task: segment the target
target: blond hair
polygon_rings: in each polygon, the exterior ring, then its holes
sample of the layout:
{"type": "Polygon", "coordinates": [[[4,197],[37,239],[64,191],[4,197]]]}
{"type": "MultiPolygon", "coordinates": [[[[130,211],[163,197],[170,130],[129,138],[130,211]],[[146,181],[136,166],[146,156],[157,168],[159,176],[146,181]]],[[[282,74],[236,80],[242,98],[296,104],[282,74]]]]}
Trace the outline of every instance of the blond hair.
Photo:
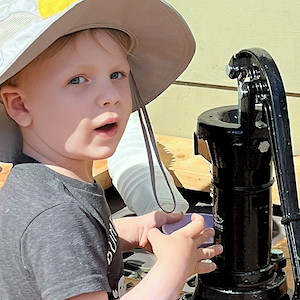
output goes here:
{"type": "Polygon", "coordinates": [[[79,34],[88,34],[102,47],[98,41],[96,37],[97,32],[104,32],[108,34],[124,51],[128,56],[132,46],[132,42],[130,38],[127,34],[122,31],[116,29],[104,28],[95,28],[91,29],[88,29],[72,33],[73,34],[65,35],[58,39],[39,55],[27,65],[17,73],[11,77],[2,84],[0,86],[0,90],[4,86],[10,85],[11,86],[18,86],[19,80],[20,80],[20,76],[25,70],[27,71],[34,67],[38,65],[42,62],[53,57],[59,53],[66,45],[71,43],[75,44],[76,39],[79,34]]]}

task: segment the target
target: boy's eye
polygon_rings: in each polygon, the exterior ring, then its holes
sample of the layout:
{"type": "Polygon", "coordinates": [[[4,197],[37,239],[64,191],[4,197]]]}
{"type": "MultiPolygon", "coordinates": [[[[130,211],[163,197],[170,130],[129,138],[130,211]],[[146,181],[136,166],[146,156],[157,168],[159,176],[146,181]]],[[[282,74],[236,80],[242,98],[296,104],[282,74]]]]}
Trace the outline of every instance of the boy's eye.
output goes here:
{"type": "Polygon", "coordinates": [[[118,79],[122,77],[124,75],[120,72],[115,72],[111,74],[110,78],[113,79],[118,79]]]}
{"type": "Polygon", "coordinates": [[[71,79],[69,83],[72,84],[79,84],[85,82],[86,80],[85,78],[81,76],[76,76],[78,77],[73,77],[75,78],[71,79]]]}

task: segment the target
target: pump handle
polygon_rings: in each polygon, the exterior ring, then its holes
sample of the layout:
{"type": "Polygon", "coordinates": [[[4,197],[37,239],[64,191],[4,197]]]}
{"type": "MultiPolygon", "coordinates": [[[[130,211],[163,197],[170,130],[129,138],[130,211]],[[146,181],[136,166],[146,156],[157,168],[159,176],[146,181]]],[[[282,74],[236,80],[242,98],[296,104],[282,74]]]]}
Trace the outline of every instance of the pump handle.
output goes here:
{"type": "Polygon", "coordinates": [[[271,147],[275,169],[276,177],[283,216],[282,221],[285,227],[286,234],[290,255],[295,285],[295,289],[293,299],[300,299],[300,216],[294,166],[293,155],[286,96],[282,80],[278,69],[274,61],[268,52],[263,49],[257,48],[243,50],[232,56],[226,69],[227,75],[232,79],[237,79],[240,114],[240,120],[241,126],[247,126],[248,132],[254,126],[255,122],[252,112],[255,110],[255,104],[262,104],[264,109],[266,121],[268,128],[271,147]]]}

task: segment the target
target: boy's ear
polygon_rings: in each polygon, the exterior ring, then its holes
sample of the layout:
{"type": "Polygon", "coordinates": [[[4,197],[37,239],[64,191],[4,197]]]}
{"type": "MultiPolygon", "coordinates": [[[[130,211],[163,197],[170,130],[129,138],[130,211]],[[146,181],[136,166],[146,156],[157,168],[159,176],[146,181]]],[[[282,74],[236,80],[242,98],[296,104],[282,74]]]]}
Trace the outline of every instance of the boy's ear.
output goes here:
{"type": "Polygon", "coordinates": [[[23,127],[26,127],[30,125],[32,120],[30,114],[25,105],[21,90],[17,87],[9,85],[1,87],[1,98],[5,106],[7,112],[10,117],[18,124],[23,127]]]}

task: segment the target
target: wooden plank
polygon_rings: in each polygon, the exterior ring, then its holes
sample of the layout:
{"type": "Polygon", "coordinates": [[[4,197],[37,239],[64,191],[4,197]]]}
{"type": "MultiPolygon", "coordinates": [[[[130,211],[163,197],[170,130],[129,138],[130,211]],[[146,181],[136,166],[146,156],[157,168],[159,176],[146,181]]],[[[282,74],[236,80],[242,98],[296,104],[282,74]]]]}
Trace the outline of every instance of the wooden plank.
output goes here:
{"type": "Polygon", "coordinates": [[[93,175],[96,181],[101,185],[103,189],[107,189],[108,187],[112,186],[112,181],[109,175],[107,164],[107,160],[97,160],[99,161],[94,161],[93,168],[93,175]]]}
{"type": "Polygon", "coordinates": [[[1,189],[7,178],[7,176],[8,176],[12,166],[12,164],[4,163],[0,163],[1,170],[0,175],[0,189],[1,189]]]}
{"type": "Polygon", "coordinates": [[[210,165],[202,156],[198,156],[194,155],[193,140],[191,139],[176,137],[162,135],[156,134],[156,138],[158,142],[164,145],[168,150],[174,154],[175,161],[171,168],[182,184],[185,188],[194,190],[203,191],[209,191],[211,186],[210,165]]]}

